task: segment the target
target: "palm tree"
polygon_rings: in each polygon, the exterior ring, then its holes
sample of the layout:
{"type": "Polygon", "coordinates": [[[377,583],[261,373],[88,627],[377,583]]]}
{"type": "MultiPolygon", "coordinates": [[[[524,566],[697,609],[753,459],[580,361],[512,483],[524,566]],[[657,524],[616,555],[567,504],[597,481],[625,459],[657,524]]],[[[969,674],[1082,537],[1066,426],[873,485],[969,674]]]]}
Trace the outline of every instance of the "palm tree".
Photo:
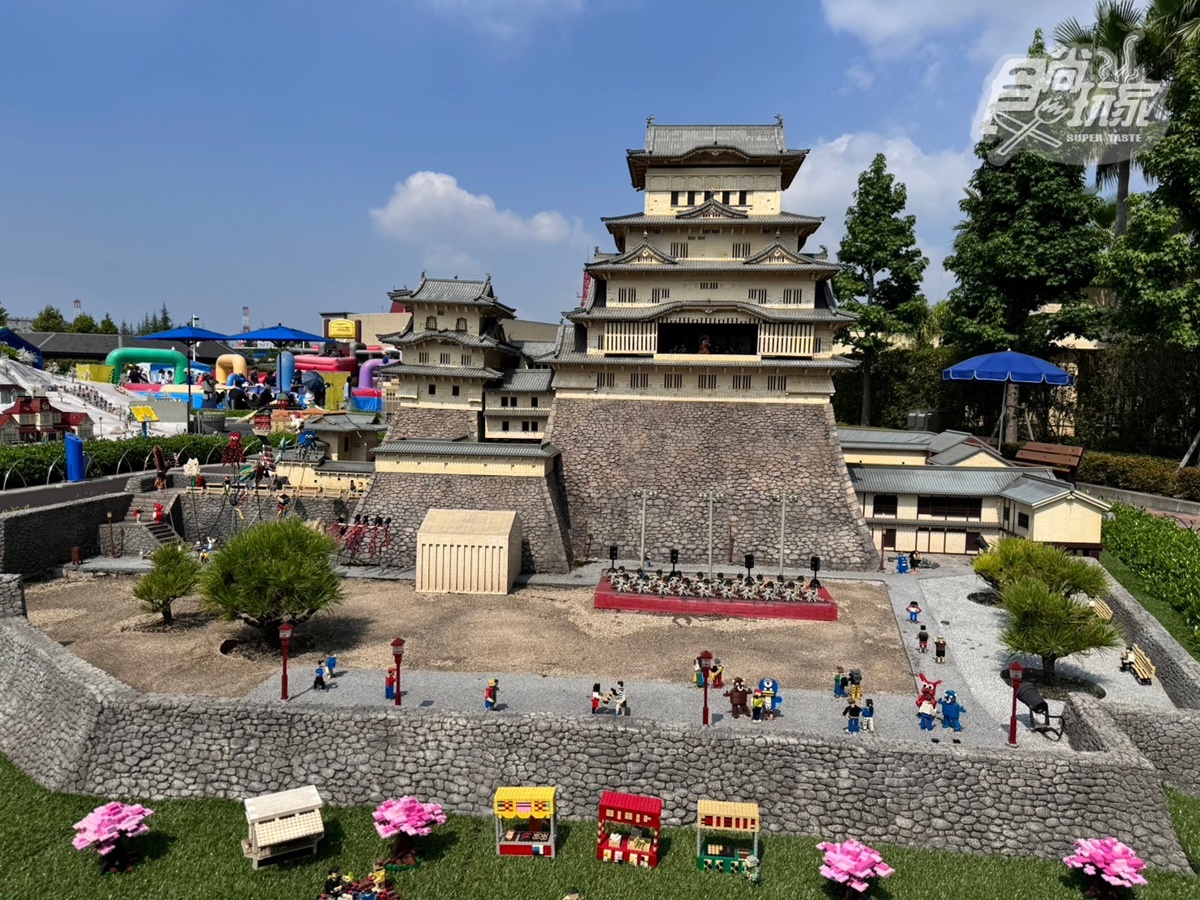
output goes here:
{"type": "Polygon", "coordinates": [[[1200,0],[1152,0],[1145,14],[1146,34],[1145,46],[1159,58],[1145,61],[1154,77],[1163,78],[1168,77],[1175,61],[1181,53],[1188,49],[1200,46],[1200,0]]]}
{"type": "MultiPolygon", "coordinates": [[[[1134,0],[1098,0],[1094,23],[1086,26],[1073,17],[1060,23],[1054,30],[1054,39],[1060,46],[1084,49],[1093,52],[1093,66],[1099,67],[1111,62],[1116,70],[1109,77],[1122,78],[1130,71],[1141,55],[1138,50],[1145,27],[1145,13],[1134,0]]],[[[1099,145],[1101,155],[1096,161],[1095,187],[1102,190],[1115,184],[1117,211],[1113,228],[1114,236],[1119,238],[1127,229],[1129,191],[1134,155],[1125,155],[1133,144],[1117,144],[1117,158],[1111,158],[1112,149],[1099,145]]],[[[1200,0],[1191,0],[1199,5],[1200,0]]]]}
{"type": "Polygon", "coordinates": [[[1101,620],[1089,606],[1056,592],[1037,578],[1023,577],[1010,581],[1002,590],[1002,602],[1011,619],[1001,636],[1001,642],[1013,653],[1040,656],[1044,681],[1048,683],[1055,681],[1055,665],[1060,658],[1097,649],[1113,648],[1121,645],[1122,633],[1115,625],[1101,620]]]}

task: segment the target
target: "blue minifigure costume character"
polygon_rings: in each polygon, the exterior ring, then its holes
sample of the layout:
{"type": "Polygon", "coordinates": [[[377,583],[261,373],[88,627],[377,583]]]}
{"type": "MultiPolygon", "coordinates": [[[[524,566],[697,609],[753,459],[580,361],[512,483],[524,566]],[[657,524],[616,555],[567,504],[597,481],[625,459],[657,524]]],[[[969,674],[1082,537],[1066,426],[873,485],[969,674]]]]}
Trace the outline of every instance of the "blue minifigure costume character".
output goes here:
{"type": "Polygon", "coordinates": [[[325,661],[325,665],[331,679],[336,677],[336,671],[338,663],[337,657],[333,652],[328,653],[325,661]]]}
{"type": "Polygon", "coordinates": [[[758,684],[758,688],[766,699],[767,703],[767,709],[772,719],[776,715],[779,707],[783,702],[780,686],[777,680],[769,677],[763,677],[758,684]]]}
{"type": "Polygon", "coordinates": [[[943,729],[952,727],[955,732],[959,732],[963,730],[960,720],[961,715],[965,714],[966,710],[958,703],[955,691],[947,690],[941,699],[942,725],[943,729]]]}
{"type": "Polygon", "coordinates": [[[922,610],[918,603],[914,600],[906,607],[906,611],[908,614],[910,623],[918,623],[918,618],[922,610]]]}

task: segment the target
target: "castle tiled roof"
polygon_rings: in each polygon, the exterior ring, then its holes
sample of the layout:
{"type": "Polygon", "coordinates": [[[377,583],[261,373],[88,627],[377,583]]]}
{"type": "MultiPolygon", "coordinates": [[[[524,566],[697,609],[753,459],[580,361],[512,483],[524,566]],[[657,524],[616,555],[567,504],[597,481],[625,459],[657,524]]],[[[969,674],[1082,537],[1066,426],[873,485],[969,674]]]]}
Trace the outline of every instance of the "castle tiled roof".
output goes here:
{"type": "Polygon", "coordinates": [[[782,120],[773,125],[657,125],[650,119],[647,124],[644,148],[627,150],[627,159],[633,187],[644,190],[646,170],[653,164],[702,165],[715,158],[767,162],[779,162],[783,176],[782,188],[787,189],[809,151],[787,148],[782,120]]]}
{"type": "Polygon", "coordinates": [[[518,369],[516,370],[506,370],[498,383],[489,387],[497,390],[517,392],[550,392],[554,373],[548,369],[518,369]]]}
{"type": "MultiPolygon", "coordinates": [[[[802,226],[807,234],[812,232],[824,222],[824,218],[793,213],[783,212],[776,214],[755,216],[739,217],[729,223],[751,227],[776,228],[802,226]]],[[[695,223],[681,215],[649,215],[641,212],[621,216],[605,217],[601,219],[610,232],[629,227],[657,227],[695,223]]]]}
{"type": "Polygon", "coordinates": [[[746,300],[714,300],[709,301],[695,300],[664,301],[650,306],[593,306],[588,309],[580,308],[563,312],[564,317],[571,321],[646,321],[685,309],[695,310],[699,314],[709,315],[724,312],[746,313],[767,321],[782,322],[854,321],[853,315],[819,305],[815,308],[779,306],[766,306],[746,300]]]}
{"type": "Polygon", "coordinates": [[[761,363],[749,362],[743,357],[714,354],[705,356],[703,363],[697,363],[691,358],[686,364],[670,358],[645,355],[601,355],[563,348],[554,359],[555,363],[570,364],[574,363],[592,366],[617,365],[629,365],[641,367],[678,367],[685,364],[688,368],[707,367],[757,368],[770,369],[854,369],[860,364],[856,361],[845,357],[828,357],[815,359],[767,358],[761,363]]]}
{"type": "Polygon", "coordinates": [[[416,439],[386,441],[373,450],[377,456],[418,455],[547,459],[560,455],[559,449],[551,444],[486,443],[479,442],[416,439]]]}
{"type": "Polygon", "coordinates": [[[502,372],[484,367],[441,366],[437,365],[412,365],[400,362],[382,366],[375,370],[380,374],[404,376],[408,375],[432,377],[446,377],[489,380],[499,378],[502,372]]]}
{"type": "Polygon", "coordinates": [[[408,306],[418,303],[436,303],[492,307],[506,315],[514,315],[514,310],[498,301],[493,291],[490,276],[482,281],[473,280],[428,278],[422,274],[422,281],[416,289],[402,301],[408,306]]]}

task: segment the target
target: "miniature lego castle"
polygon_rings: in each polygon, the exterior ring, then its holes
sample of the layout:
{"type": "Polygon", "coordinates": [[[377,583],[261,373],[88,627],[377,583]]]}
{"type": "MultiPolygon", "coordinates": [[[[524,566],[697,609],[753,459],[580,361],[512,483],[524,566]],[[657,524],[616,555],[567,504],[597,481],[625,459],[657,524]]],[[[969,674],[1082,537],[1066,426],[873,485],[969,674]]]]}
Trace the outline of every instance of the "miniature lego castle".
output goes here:
{"type": "MultiPolygon", "coordinates": [[[[804,569],[816,554],[831,568],[873,568],[879,559],[850,483],[830,404],[833,370],[854,364],[831,355],[834,330],[852,318],[838,309],[828,281],[839,269],[821,253],[804,252],[822,218],[782,211],[781,200],[807,155],[786,145],[783,124],[747,126],[666,126],[648,122],[644,147],[626,152],[632,185],[644,194],[643,211],[603,220],[616,245],[586,265],[583,305],[566,313],[555,344],[510,341],[503,326],[515,314],[495,297],[491,282],[426,279],[404,300],[414,314],[409,331],[396,337],[405,361],[382,368],[391,415],[388,438],[376,451],[377,479],[361,511],[417,522],[428,507],[515,509],[525,528],[525,567],[561,572],[575,560],[604,555],[615,544],[622,559],[638,557],[644,527],[648,557],[661,561],[675,548],[686,565],[707,559],[711,500],[715,559],[737,561],[752,552],[767,571],[804,569]]],[[[411,547],[401,539],[399,564],[411,564],[411,547]]]]}

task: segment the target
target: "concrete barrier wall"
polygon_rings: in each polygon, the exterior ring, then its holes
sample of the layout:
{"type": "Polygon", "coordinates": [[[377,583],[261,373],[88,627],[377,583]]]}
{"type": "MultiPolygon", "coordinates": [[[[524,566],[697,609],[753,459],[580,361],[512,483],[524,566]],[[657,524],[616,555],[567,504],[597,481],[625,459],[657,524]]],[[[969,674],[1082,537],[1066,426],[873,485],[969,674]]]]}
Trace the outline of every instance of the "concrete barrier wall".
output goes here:
{"type": "MultiPolygon", "coordinates": [[[[1079,835],[1118,835],[1157,867],[1186,871],[1188,862],[1172,831],[1157,769],[1131,748],[1106,719],[1087,729],[1096,752],[1050,753],[980,750],[911,744],[871,747],[761,731],[753,735],[633,722],[624,725],[530,715],[470,715],[373,707],[312,710],[286,704],[139,694],[84,663],[18,618],[0,623],[0,749],[39,782],[54,789],[145,798],[211,796],[239,798],[311,783],[334,805],[359,804],[412,792],[458,813],[486,815],[496,786],[537,782],[559,786],[562,816],[591,821],[602,789],[652,793],[664,798],[668,823],[691,824],[697,798],[759,801],[767,831],[877,841],[961,851],[1059,858],[1079,835]]],[[[1085,699],[1076,712],[1090,721],[1098,709],[1085,699]]]]}

